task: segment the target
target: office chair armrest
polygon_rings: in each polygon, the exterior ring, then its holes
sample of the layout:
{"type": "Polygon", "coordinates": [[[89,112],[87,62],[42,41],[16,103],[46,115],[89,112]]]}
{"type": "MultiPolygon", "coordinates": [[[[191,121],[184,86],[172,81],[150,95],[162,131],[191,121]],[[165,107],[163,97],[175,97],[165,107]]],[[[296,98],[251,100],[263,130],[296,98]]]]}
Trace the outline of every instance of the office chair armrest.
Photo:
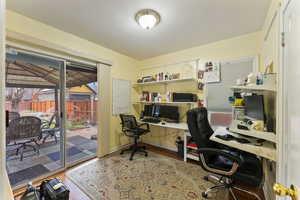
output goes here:
{"type": "Polygon", "coordinates": [[[199,159],[205,169],[213,173],[216,173],[221,175],[230,176],[234,174],[242,163],[242,159],[239,157],[226,152],[218,149],[208,148],[201,148],[196,151],[199,153],[199,159]],[[233,162],[232,167],[229,171],[225,171],[217,169],[212,168],[207,165],[204,155],[217,156],[222,156],[232,161],[233,162]]]}
{"type": "Polygon", "coordinates": [[[137,126],[140,127],[146,125],[148,131],[149,130],[150,130],[149,124],[147,123],[142,123],[137,126]]]}

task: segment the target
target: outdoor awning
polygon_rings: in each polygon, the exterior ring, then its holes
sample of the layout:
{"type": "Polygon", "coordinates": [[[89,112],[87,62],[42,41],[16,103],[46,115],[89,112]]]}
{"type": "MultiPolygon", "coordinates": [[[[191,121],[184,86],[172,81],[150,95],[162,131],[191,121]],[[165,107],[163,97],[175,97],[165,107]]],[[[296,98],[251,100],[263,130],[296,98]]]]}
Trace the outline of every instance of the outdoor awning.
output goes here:
{"type": "MultiPolygon", "coordinates": [[[[19,52],[12,53],[7,53],[6,62],[6,87],[32,88],[59,88],[60,80],[60,68],[63,67],[63,62],[57,60],[19,52]]],[[[67,63],[66,70],[66,85],[68,88],[87,84],[92,83],[97,81],[97,70],[96,68],[80,66],[81,65],[72,65],[71,63],[67,63]]]]}

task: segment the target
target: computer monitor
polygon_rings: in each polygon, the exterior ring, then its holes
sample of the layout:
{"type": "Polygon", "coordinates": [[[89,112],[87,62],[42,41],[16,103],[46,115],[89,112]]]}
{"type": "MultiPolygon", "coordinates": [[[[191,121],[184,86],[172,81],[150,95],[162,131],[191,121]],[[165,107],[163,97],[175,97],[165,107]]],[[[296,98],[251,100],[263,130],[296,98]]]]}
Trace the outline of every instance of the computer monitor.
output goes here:
{"type": "Polygon", "coordinates": [[[245,101],[245,113],[246,117],[247,117],[253,120],[265,120],[264,107],[264,102],[263,95],[254,95],[250,96],[246,96],[244,97],[245,101]]]}
{"type": "Polygon", "coordinates": [[[153,107],[155,106],[151,105],[145,105],[143,115],[147,117],[152,117],[153,115],[153,107]]]}
{"type": "Polygon", "coordinates": [[[160,110],[161,106],[159,105],[154,105],[153,108],[153,112],[152,117],[158,117],[156,118],[160,117],[160,110]]]}
{"type": "Polygon", "coordinates": [[[160,106],[160,117],[163,118],[169,119],[171,120],[178,121],[179,119],[179,114],[178,107],[174,106],[160,106]]]}

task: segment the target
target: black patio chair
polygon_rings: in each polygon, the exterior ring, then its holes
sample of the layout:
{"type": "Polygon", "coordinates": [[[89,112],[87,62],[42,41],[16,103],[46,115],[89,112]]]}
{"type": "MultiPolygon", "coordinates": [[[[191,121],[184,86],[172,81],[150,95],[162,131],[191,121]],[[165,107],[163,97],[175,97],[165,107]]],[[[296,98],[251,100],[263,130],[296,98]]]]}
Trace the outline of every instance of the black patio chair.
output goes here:
{"type": "Polygon", "coordinates": [[[8,114],[9,118],[8,116],[9,120],[10,121],[21,117],[19,113],[17,112],[9,112],[8,114]]]}
{"type": "Polygon", "coordinates": [[[41,138],[41,121],[40,119],[36,117],[26,116],[27,117],[22,117],[11,120],[7,129],[7,137],[8,141],[14,141],[14,145],[16,145],[17,146],[16,151],[16,155],[21,154],[20,160],[22,161],[23,159],[23,150],[27,148],[27,147],[31,147],[39,156],[39,148],[40,146],[38,142],[41,138]]]}
{"type": "Polygon", "coordinates": [[[58,119],[58,114],[56,111],[52,116],[49,121],[45,120],[42,121],[41,132],[42,130],[42,135],[46,135],[44,136],[43,137],[43,143],[45,143],[46,139],[50,137],[54,137],[56,144],[57,142],[57,138],[56,133],[59,129],[57,128],[59,127],[58,122],[56,122],[57,117],[58,119]]]}

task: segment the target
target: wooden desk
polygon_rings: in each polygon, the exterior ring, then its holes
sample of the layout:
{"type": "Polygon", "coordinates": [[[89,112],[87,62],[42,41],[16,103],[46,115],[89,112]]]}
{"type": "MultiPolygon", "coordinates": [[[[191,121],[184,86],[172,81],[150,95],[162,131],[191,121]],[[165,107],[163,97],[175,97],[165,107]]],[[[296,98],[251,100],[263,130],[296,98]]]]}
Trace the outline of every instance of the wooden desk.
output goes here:
{"type": "MultiPolygon", "coordinates": [[[[181,122],[183,123],[167,123],[166,121],[164,125],[161,121],[160,123],[148,123],[149,125],[154,126],[165,128],[177,129],[180,130],[184,131],[184,137],[183,135],[184,145],[184,161],[186,162],[188,157],[189,158],[195,160],[199,160],[199,158],[198,157],[191,154],[188,154],[187,142],[187,138],[191,136],[189,131],[187,123],[181,122]]],[[[143,123],[142,120],[141,123],[143,123]]]]}
{"type": "Polygon", "coordinates": [[[241,136],[242,135],[237,134],[227,131],[225,127],[219,127],[210,138],[210,140],[238,149],[263,157],[271,160],[276,161],[276,151],[275,144],[270,142],[264,142],[262,146],[257,146],[256,139],[249,138],[241,136]],[[244,138],[250,141],[252,143],[244,144],[240,143],[236,141],[227,141],[217,138],[216,135],[225,135],[228,134],[235,136],[234,137],[244,138]]]}

